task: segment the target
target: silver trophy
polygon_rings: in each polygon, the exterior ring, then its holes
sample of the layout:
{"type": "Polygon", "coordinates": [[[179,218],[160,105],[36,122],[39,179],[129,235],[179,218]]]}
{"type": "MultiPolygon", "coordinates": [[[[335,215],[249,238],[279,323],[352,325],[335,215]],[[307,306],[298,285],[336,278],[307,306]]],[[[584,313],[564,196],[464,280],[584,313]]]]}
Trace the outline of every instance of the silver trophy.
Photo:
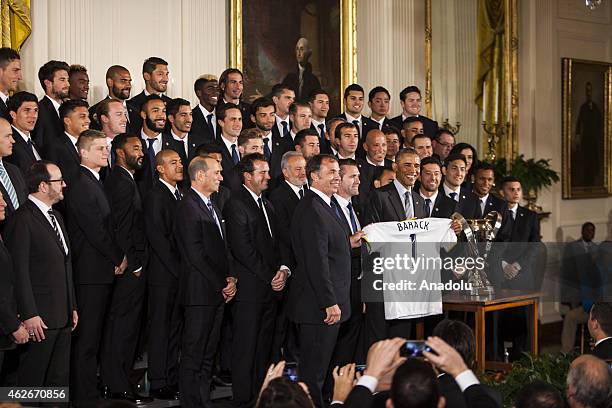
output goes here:
{"type": "Polygon", "coordinates": [[[470,285],[470,296],[489,296],[493,295],[495,291],[489,280],[485,270],[488,264],[487,259],[494,239],[501,226],[502,217],[498,212],[492,211],[482,219],[465,219],[460,213],[454,213],[451,218],[460,222],[463,231],[467,239],[467,256],[474,258],[482,257],[485,264],[481,267],[476,266],[464,272],[467,276],[467,281],[470,285]]]}

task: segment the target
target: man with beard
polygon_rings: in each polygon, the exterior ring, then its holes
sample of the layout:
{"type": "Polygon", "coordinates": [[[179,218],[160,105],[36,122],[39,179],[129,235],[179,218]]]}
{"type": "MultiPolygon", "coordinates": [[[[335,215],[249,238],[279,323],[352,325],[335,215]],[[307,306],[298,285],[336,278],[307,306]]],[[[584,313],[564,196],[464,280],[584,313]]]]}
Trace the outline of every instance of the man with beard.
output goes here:
{"type": "Polygon", "coordinates": [[[296,44],[295,51],[297,63],[297,71],[290,73],[283,79],[282,83],[290,87],[295,93],[297,102],[306,102],[312,91],[321,87],[319,79],[312,73],[312,66],[309,60],[312,54],[312,50],[307,39],[305,38],[299,38],[296,44]]]}
{"type": "Polygon", "coordinates": [[[2,47],[0,50],[0,116],[8,120],[9,116],[8,106],[9,93],[17,91],[18,84],[22,77],[21,63],[19,53],[11,48],[7,47],[2,47]]]}
{"type": "MultiPolygon", "coordinates": [[[[128,130],[132,132],[139,132],[141,124],[139,116],[139,111],[126,102],[130,96],[132,79],[129,71],[125,67],[118,65],[113,65],[106,71],[106,83],[108,90],[108,96],[104,99],[110,99],[119,100],[122,104],[127,114],[128,130]]],[[[102,125],[99,117],[97,111],[100,101],[90,108],[91,129],[101,130],[102,125]]]]}
{"type": "Polygon", "coordinates": [[[182,182],[184,176],[183,165],[178,154],[171,150],[162,150],[156,156],[156,166],[159,178],[144,202],[146,236],[151,247],[147,273],[148,295],[148,318],[151,335],[148,340],[148,378],[151,384],[150,396],[162,399],[176,399],[178,390],[178,375],[179,345],[181,322],[178,298],[178,280],[180,269],[180,258],[176,243],[172,236],[177,206],[182,199],[182,195],[178,188],[178,183],[182,182]]]}
{"type": "Polygon", "coordinates": [[[156,180],[155,161],[155,157],[158,152],[164,149],[175,147],[175,142],[167,137],[164,141],[163,134],[166,122],[166,105],[159,95],[148,95],[142,105],[142,109],[140,113],[143,124],[140,134],[143,144],[144,154],[145,154],[142,168],[137,171],[135,176],[140,190],[141,196],[145,196],[156,180]]]}
{"type": "Polygon", "coordinates": [[[263,144],[263,151],[264,155],[268,161],[270,168],[270,175],[273,180],[277,179],[281,173],[281,159],[288,147],[284,144],[280,133],[272,131],[275,125],[276,111],[276,107],[273,101],[267,98],[257,98],[252,105],[251,121],[255,123],[256,128],[262,132],[263,144]]]}
{"type": "Polygon", "coordinates": [[[218,135],[218,129],[216,119],[215,109],[217,105],[219,94],[217,76],[206,74],[199,77],[194,84],[194,90],[199,101],[199,104],[193,108],[193,121],[191,129],[191,133],[202,139],[207,143],[211,143],[215,141],[218,135]]]}
{"type": "Polygon", "coordinates": [[[69,186],[78,175],[80,167],[80,159],[77,147],[77,142],[80,134],[89,128],[90,121],[88,111],[88,105],[86,101],[78,100],[68,100],[62,104],[59,109],[60,115],[64,124],[64,131],[62,135],[57,135],[55,143],[46,146],[46,158],[56,163],[61,170],[69,186]]]}
{"type": "Polygon", "coordinates": [[[80,100],[87,101],[89,90],[89,77],[86,69],[83,65],[74,64],[69,67],[69,94],[68,98],[71,100],[80,100]]]}
{"type": "MultiPolygon", "coordinates": [[[[143,62],[142,73],[145,84],[145,88],[142,92],[135,96],[127,102],[130,105],[138,112],[140,112],[143,104],[144,104],[148,95],[156,95],[160,97],[164,103],[168,103],[171,99],[164,94],[167,90],[167,86],[169,79],[168,63],[160,57],[150,57],[143,62]]],[[[142,117],[135,117],[136,121],[130,128],[140,129],[142,125],[142,117]]]]}
{"type": "Polygon", "coordinates": [[[141,315],[146,285],[144,276],[147,257],[146,241],[144,229],[142,200],[134,179],[134,173],[143,166],[144,155],[140,137],[125,133],[114,137],[112,144],[116,159],[116,164],[105,181],[105,189],[109,201],[117,244],[126,255],[128,264],[123,274],[115,278],[110,305],[107,314],[101,352],[101,373],[102,383],[109,388],[112,398],[135,402],[151,402],[152,398],[140,396],[133,391],[129,379],[134,360],[141,322],[141,315]]]}
{"type": "Polygon", "coordinates": [[[242,73],[239,69],[233,68],[227,68],[221,75],[219,79],[219,92],[222,96],[222,100],[218,104],[219,109],[226,104],[232,104],[238,106],[241,113],[243,128],[247,128],[254,127],[250,120],[251,106],[247,103],[241,100],[244,86],[242,73]]]}
{"type": "Polygon", "coordinates": [[[424,217],[450,218],[455,209],[455,204],[454,200],[450,198],[443,193],[439,189],[442,178],[442,167],[438,159],[434,157],[426,157],[421,162],[421,173],[420,178],[419,193],[422,199],[425,212],[424,217]]]}
{"type": "Polygon", "coordinates": [[[191,132],[193,120],[192,110],[189,102],[185,99],[177,98],[170,101],[166,106],[167,120],[169,121],[171,129],[166,135],[175,142],[175,148],[181,157],[182,163],[189,163],[196,155],[196,149],[206,141],[199,135],[191,132]]]}
{"type": "Polygon", "coordinates": [[[8,112],[13,130],[13,138],[15,142],[12,155],[7,157],[7,161],[14,164],[19,167],[23,174],[26,172],[32,164],[41,159],[40,150],[33,142],[31,133],[35,127],[38,117],[38,101],[35,95],[29,92],[21,91],[13,95],[8,102],[8,112]]]}
{"type": "Polygon", "coordinates": [[[34,133],[34,139],[41,148],[46,149],[48,145],[55,143],[57,137],[63,134],[64,127],[59,115],[59,108],[63,101],[68,98],[69,86],[68,72],[69,68],[68,64],[62,61],[51,60],[43,65],[38,72],[38,77],[41,85],[46,95],[39,102],[39,116],[34,133]]]}
{"type": "Polygon", "coordinates": [[[312,114],[311,125],[311,129],[316,130],[320,138],[321,153],[331,153],[329,142],[326,137],[326,120],[329,109],[329,96],[327,92],[321,89],[313,90],[307,102],[310,104],[312,114]]]}

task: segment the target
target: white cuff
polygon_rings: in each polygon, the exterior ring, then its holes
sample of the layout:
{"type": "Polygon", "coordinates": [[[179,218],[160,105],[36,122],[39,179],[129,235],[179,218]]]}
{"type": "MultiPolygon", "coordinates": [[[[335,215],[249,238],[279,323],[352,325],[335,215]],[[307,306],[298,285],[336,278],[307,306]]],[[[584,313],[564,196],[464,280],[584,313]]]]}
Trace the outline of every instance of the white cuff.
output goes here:
{"type": "Polygon", "coordinates": [[[479,380],[477,378],[471,370],[466,370],[461,373],[455,377],[455,380],[462,392],[469,387],[475,384],[479,384],[479,380]]]}
{"type": "Polygon", "coordinates": [[[374,393],[378,384],[378,379],[372,376],[367,375],[363,375],[358,381],[356,385],[360,385],[365,387],[369,389],[371,393],[374,393]]]}
{"type": "Polygon", "coordinates": [[[285,265],[281,265],[279,269],[280,270],[286,270],[287,272],[287,277],[290,277],[291,275],[291,270],[285,265]]]}

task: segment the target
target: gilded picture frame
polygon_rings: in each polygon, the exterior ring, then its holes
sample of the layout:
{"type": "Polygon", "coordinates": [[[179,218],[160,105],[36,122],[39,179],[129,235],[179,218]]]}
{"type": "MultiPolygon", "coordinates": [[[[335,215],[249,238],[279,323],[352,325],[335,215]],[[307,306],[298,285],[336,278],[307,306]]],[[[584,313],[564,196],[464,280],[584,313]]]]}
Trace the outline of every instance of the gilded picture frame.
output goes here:
{"type": "Polygon", "coordinates": [[[569,58],[562,58],[562,147],[563,151],[562,170],[562,195],[564,199],[578,199],[606,197],[612,195],[612,64],[604,62],[592,61],[569,58]]]}
{"type": "MultiPolygon", "coordinates": [[[[230,0],[230,65],[243,71],[245,84],[244,94],[247,101],[257,96],[268,93],[272,84],[284,82],[288,75],[287,68],[288,64],[296,65],[296,40],[305,36],[305,31],[311,32],[319,40],[309,40],[312,51],[312,71],[315,76],[321,73],[319,80],[320,86],[330,94],[330,111],[328,115],[339,114],[342,110],[342,94],[345,87],[357,81],[356,68],[356,13],[355,0],[336,0],[336,3],[325,0],[301,0],[289,2],[278,0],[230,0]],[[273,15],[278,15],[278,8],[283,8],[283,20],[255,18],[253,10],[257,10],[258,16],[267,15],[265,7],[276,9],[273,15]],[[337,32],[337,41],[329,42],[327,34],[337,32]],[[282,45],[282,52],[287,54],[286,59],[277,57],[281,51],[273,49],[282,45]],[[307,22],[316,20],[316,28],[307,22]]],[[[300,96],[296,91],[296,99],[306,99],[306,91],[300,96]]]]}

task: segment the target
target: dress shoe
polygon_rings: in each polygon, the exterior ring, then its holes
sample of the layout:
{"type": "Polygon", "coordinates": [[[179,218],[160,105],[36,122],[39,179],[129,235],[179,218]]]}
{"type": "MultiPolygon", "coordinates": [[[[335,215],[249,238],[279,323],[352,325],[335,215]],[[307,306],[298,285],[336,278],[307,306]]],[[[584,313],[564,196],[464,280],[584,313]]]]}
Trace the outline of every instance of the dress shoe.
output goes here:
{"type": "Polygon", "coordinates": [[[217,374],[213,376],[212,383],[217,386],[224,387],[231,387],[232,385],[232,379],[231,374],[232,373],[227,370],[221,370],[217,372],[217,374]]]}
{"type": "Polygon", "coordinates": [[[172,387],[168,386],[164,386],[164,387],[156,389],[151,389],[149,393],[150,396],[157,399],[168,400],[178,400],[179,398],[178,392],[172,387]]]}
{"type": "Polygon", "coordinates": [[[149,403],[153,402],[153,398],[145,396],[132,392],[124,392],[120,393],[113,393],[111,396],[112,399],[129,401],[135,404],[142,404],[149,403]]]}

